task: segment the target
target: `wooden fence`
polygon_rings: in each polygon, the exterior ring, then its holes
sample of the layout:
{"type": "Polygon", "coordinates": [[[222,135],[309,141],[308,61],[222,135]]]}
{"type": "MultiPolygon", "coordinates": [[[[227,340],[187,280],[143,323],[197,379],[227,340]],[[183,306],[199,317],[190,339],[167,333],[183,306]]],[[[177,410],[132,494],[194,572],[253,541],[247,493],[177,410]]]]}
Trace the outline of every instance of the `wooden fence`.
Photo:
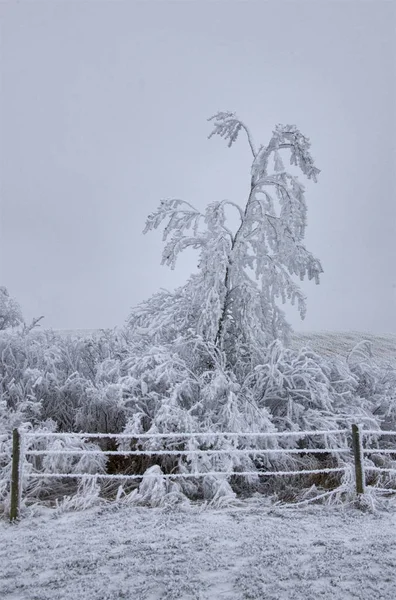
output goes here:
{"type": "MultiPolygon", "coordinates": [[[[351,430],[347,429],[320,431],[268,432],[270,433],[244,432],[239,433],[229,432],[147,434],[105,434],[26,432],[14,428],[12,445],[11,492],[10,520],[19,519],[23,478],[93,478],[131,480],[141,479],[143,475],[108,474],[102,473],[89,474],[85,473],[50,473],[46,472],[22,473],[26,456],[53,455],[89,455],[150,456],[172,455],[176,456],[211,455],[247,455],[256,457],[267,454],[339,454],[348,453],[353,456],[356,494],[360,496],[365,493],[365,473],[369,471],[392,473],[396,474],[396,469],[387,469],[364,464],[364,456],[374,453],[385,454],[396,454],[396,449],[374,449],[364,448],[363,438],[369,436],[396,436],[396,431],[387,431],[365,430],[359,425],[353,424],[351,430]],[[350,446],[346,441],[344,447],[303,449],[297,448],[281,448],[259,449],[233,447],[232,449],[150,450],[105,451],[99,450],[33,450],[26,447],[26,442],[31,439],[70,438],[83,440],[108,438],[117,440],[178,439],[231,439],[235,441],[239,438],[273,438],[277,439],[287,437],[300,439],[309,437],[339,435],[352,439],[350,446]]],[[[294,476],[307,474],[334,473],[346,472],[346,465],[336,468],[308,469],[293,471],[213,471],[164,474],[163,478],[196,478],[210,475],[241,476],[294,476]]]]}

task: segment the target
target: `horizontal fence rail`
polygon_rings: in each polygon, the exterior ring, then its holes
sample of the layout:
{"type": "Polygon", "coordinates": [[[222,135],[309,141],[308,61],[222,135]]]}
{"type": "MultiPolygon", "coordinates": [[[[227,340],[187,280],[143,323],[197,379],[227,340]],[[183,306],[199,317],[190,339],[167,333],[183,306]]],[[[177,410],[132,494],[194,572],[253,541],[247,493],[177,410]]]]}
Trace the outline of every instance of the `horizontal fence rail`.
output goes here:
{"type": "Polygon", "coordinates": [[[379,437],[388,436],[396,436],[396,431],[388,430],[366,430],[362,429],[361,431],[362,435],[366,436],[367,435],[374,435],[379,437]]]}
{"type": "MultiPolygon", "coordinates": [[[[196,478],[214,475],[239,476],[288,476],[310,474],[345,472],[345,467],[333,468],[313,470],[285,471],[214,471],[202,472],[161,474],[161,477],[168,479],[179,478],[196,478]]],[[[158,475],[142,475],[104,474],[100,473],[92,474],[73,474],[35,473],[30,475],[33,478],[85,478],[128,479],[132,480],[146,478],[156,478],[158,475]]]]}
{"type": "MultiPolygon", "coordinates": [[[[362,438],[371,435],[375,435],[379,437],[386,436],[396,436],[396,431],[385,431],[365,430],[361,429],[362,438]]],[[[372,472],[379,472],[391,474],[396,474],[396,469],[390,468],[372,466],[368,465],[363,466],[365,472],[369,471],[372,472]]],[[[396,450],[388,449],[370,449],[362,448],[363,455],[378,454],[396,454],[396,450]]]]}
{"type": "Polygon", "coordinates": [[[350,452],[350,448],[333,449],[264,449],[260,450],[250,449],[237,449],[227,450],[223,449],[215,450],[152,450],[122,451],[82,450],[29,450],[25,451],[25,455],[39,456],[40,455],[94,455],[127,456],[140,456],[144,455],[148,456],[179,455],[229,455],[230,453],[240,455],[250,455],[273,454],[279,453],[286,454],[322,454],[350,452]]]}
{"type": "Polygon", "coordinates": [[[43,437],[46,438],[55,438],[70,437],[84,439],[103,439],[107,438],[124,439],[132,440],[133,439],[180,438],[206,438],[231,437],[236,437],[240,438],[247,437],[294,437],[303,438],[309,436],[315,436],[335,434],[346,434],[350,433],[350,429],[337,429],[322,431],[318,430],[310,431],[271,432],[189,432],[183,433],[179,432],[169,433],[142,433],[128,434],[88,433],[38,432],[28,432],[24,434],[27,439],[32,437],[37,438],[43,437]]]}
{"type": "MultiPolygon", "coordinates": [[[[283,454],[298,455],[344,455],[352,452],[354,460],[356,493],[363,494],[365,490],[365,471],[396,473],[396,469],[391,469],[364,465],[364,457],[373,454],[396,454],[396,449],[364,449],[363,444],[363,437],[372,436],[396,436],[396,432],[390,431],[364,430],[359,425],[352,425],[352,429],[338,429],[323,431],[257,432],[231,432],[151,433],[118,434],[86,433],[24,432],[17,429],[13,430],[13,442],[11,486],[11,502],[10,519],[13,520],[19,517],[23,479],[31,478],[38,479],[75,479],[134,480],[157,476],[148,474],[69,473],[35,472],[23,473],[23,464],[27,456],[71,455],[76,456],[102,455],[111,456],[218,456],[231,455],[257,457],[267,455],[283,454]],[[245,439],[294,438],[303,439],[320,436],[326,441],[329,435],[352,436],[352,445],[334,448],[276,448],[254,449],[250,448],[206,449],[177,450],[173,449],[151,450],[117,450],[45,449],[35,450],[28,447],[28,442],[59,439],[78,440],[98,440],[102,439],[125,440],[136,443],[142,440],[173,440],[178,442],[192,440],[213,443],[222,439],[234,442],[245,439]]],[[[333,468],[269,471],[214,471],[162,474],[164,479],[183,478],[199,478],[213,475],[261,477],[276,476],[294,476],[339,473],[345,473],[347,466],[333,468]]],[[[2,452],[0,456],[8,454],[2,452]]]]}

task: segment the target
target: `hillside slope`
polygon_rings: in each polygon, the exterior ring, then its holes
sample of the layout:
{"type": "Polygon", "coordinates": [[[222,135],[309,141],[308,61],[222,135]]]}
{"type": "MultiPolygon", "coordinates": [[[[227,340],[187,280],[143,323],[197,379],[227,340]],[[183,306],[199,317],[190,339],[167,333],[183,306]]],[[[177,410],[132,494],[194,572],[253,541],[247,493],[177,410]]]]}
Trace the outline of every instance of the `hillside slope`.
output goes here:
{"type": "Polygon", "coordinates": [[[335,355],[346,358],[348,354],[356,344],[364,340],[370,341],[372,344],[373,357],[380,362],[389,362],[396,366],[396,334],[376,334],[364,332],[330,332],[324,331],[322,332],[307,332],[301,333],[295,332],[293,336],[292,347],[296,349],[303,346],[307,345],[317,352],[321,355],[330,357],[335,355]]]}

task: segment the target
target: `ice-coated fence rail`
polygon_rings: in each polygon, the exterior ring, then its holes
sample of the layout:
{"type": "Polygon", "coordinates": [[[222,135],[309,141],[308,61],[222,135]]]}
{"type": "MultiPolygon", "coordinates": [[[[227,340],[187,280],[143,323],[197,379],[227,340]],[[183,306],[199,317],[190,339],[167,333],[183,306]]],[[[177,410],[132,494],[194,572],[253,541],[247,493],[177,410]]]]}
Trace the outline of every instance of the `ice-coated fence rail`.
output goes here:
{"type": "Polygon", "coordinates": [[[346,448],[332,449],[282,449],[278,448],[274,449],[237,449],[227,450],[223,449],[215,450],[149,450],[123,451],[81,450],[29,450],[25,451],[25,455],[37,456],[42,455],[94,455],[127,456],[158,456],[171,455],[175,456],[196,455],[205,455],[209,456],[216,455],[247,455],[282,454],[330,454],[328,453],[338,454],[344,452],[350,452],[351,448],[345,447],[346,448]]]}
{"type": "Polygon", "coordinates": [[[123,434],[93,433],[35,432],[28,432],[24,434],[26,439],[33,438],[53,438],[72,437],[82,439],[125,439],[132,440],[165,438],[163,439],[196,438],[208,438],[231,437],[243,438],[244,437],[274,437],[278,438],[283,437],[294,437],[303,438],[309,436],[315,436],[337,434],[346,434],[350,433],[350,429],[338,429],[334,430],[326,430],[278,432],[191,432],[159,433],[145,433],[123,434]]]}
{"type": "Polygon", "coordinates": [[[396,436],[396,431],[386,430],[387,431],[381,430],[363,430],[362,428],[361,432],[363,436],[371,435],[375,435],[380,437],[385,436],[396,436]]]}
{"type": "Polygon", "coordinates": [[[392,435],[396,436],[396,431],[387,431],[372,429],[362,429],[361,432],[363,436],[370,435],[377,435],[375,436],[381,437],[385,435],[392,435]]]}
{"type": "MultiPolygon", "coordinates": [[[[334,473],[345,472],[345,467],[328,468],[313,470],[281,471],[213,471],[201,472],[183,473],[163,474],[161,477],[168,479],[179,478],[197,478],[201,477],[223,475],[228,477],[233,476],[291,476],[311,474],[334,473]]],[[[134,480],[143,478],[143,474],[137,475],[109,474],[101,473],[90,474],[78,473],[59,474],[49,473],[34,473],[29,476],[35,478],[68,478],[66,479],[78,478],[97,479],[95,478],[134,480]]],[[[155,478],[159,476],[144,474],[144,478],[155,478]]]]}
{"type": "MultiPolygon", "coordinates": [[[[143,474],[73,473],[61,473],[32,471],[23,473],[23,465],[26,457],[66,455],[79,456],[99,455],[114,456],[210,456],[214,457],[227,455],[248,456],[256,458],[260,456],[280,454],[301,455],[338,455],[345,458],[346,453],[354,457],[356,489],[359,494],[364,492],[365,471],[388,473],[396,474],[396,469],[389,469],[364,465],[364,456],[376,453],[396,454],[392,449],[364,449],[362,441],[364,436],[369,436],[396,435],[394,431],[363,430],[361,426],[353,425],[351,430],[345,429],[277,432],[195,432],[112,434],[95,433],[39,432],[13,430],[12,476],[11,487],[11,520],[18,517],[23,480],[31,478],[40,479],[74,479],[137,480],[157,475],[143,474]],[[194,439],[196,442],[211,443],[221,440],[233,441],[234,446],[228,449],[220,448],[176,450],[174,448],[154,450],[148,449],[130,450],[60,449],[49,448],[36,450],[29,447],[32,442],[57,439],[78,440],[82,441],[89,440],[111,439],[122,441],[128,440],[135,444],[145,440],[173,440],[178,443],[194,439]],[[343,435],[346,444],[347,436],[352,438],[352,446],[316,448],[238,448],[234,445],[238,440],[255,439],[277,439],[292,438],[303,439],[322,436],[326,443],[330,435],[343,435]]],[[[290,470],[224,471],[201,471],[193,470],[187,473],[177,473],[163,474],[164,479],[199,478],[211,475],[229,477],[233,476],[266,477],[298,476],[337,473],[345,472],[347,465],[333,468],[290,470]]]]}

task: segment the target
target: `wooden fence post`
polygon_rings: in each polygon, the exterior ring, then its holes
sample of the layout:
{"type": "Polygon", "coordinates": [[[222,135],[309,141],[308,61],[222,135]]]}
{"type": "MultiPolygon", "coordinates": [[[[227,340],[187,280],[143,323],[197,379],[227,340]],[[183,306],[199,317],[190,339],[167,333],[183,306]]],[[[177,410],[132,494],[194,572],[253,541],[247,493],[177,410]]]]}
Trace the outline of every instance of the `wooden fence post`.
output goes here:
{"type": "Polygon", "coordinates": [[[21,437],[18,429],[14,429],[13,432],[12,466],[11,483],[11,494],[10,517],[10,521],[18,519],[20,508],[20,495],[21,491],[20,470],[21,437]]]}
{"type": "Polygon", "coordinates": [[[365,477],[363,459],[363,449],[360,428],[357,424],[352,424],[352,437],[354,458],[355,470],[356,494],[364,494],[365,490],[365,477]]]}

